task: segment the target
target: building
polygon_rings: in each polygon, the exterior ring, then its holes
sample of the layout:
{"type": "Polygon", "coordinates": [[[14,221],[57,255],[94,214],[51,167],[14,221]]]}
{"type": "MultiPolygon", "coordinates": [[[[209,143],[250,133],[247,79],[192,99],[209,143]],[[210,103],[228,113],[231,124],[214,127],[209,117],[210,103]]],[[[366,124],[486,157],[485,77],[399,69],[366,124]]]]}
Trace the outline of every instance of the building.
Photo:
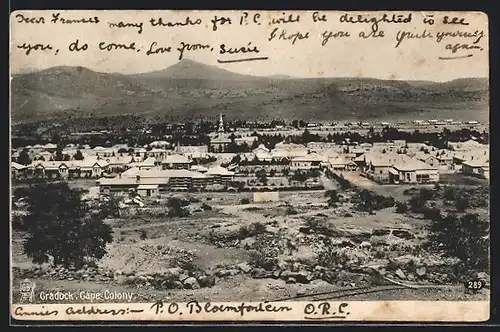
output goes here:
{"type": "Polygon", "coordinates": [[[214,184],[214,177],[200,173],[183,169],[171,169],[163,170],[159,169],[141,170],[134,168],[112,179],[99,179],[99,186],[101,194],[125,194],[131,191],[135,191],[144,196],[153,196],[161,194],[162,192],[177,191],[198,191],[203,190],[209,185],[214,184]]]}
{"type": "Polygon", "coordinates": [[[474,140],[466,140],[468,141],[460,142],[449,142],[448,145],[451,150],[458,151],[468,151],[476,149],[487,148],[487,146],[478,142],[474,140]]]}
{"type": "Polygon", "coordinates": [[[75,160],[71,161],[36,161],[26,167],[25,172],[26,177],[45,179],[64,179],[87,178],[100,178],[104,173],[108,171],[108,163],[104,160],[88,158],[88,159],[79,161],[75,160]]]}
{"type": "Polygon", "coordinates": [[[163,170],[170,169],[188,169],[191,167],[192,161],[190,160],[186,157],[182,155],[174,154],[175,155],[170,155],[166,156],[164,160],[161,162],[162,168],[163,170]]]}
{"type": "Polygon", "coordinates": [[[25,177],[26,175],[26,166],[20,164],[15,162],[11,162],[11,178],[14,179],[20,179],[25,177]]]}
{"type": "Polygon", "coordinates": [[[68,178],[74,179],[75,178],[99,178],[108,171],[108,163],[104,160],[97,160],[88,158],[80,161],[75,161],[67,162],[66,164],[69,168],[68,178]]]}
{"type": "Polygon", "coordinates": [[[471,160],[464,161],[462,164],[462,173],[470,175],[481,175],[488,179],[489,179],[489,157],[481,157],[483,158],[479,158],[471,160]]]}
{"type": "Polygon", "coordinates": [[[389,170],[389,183],[396,184],[415,184],[434,183],[439,181],[439,174],[437,168],[431,166],[426,163],[419,160],[415,158],[410,159],[402,160],[396,162],[389,170]]]}
{"type": "Polygon", "coordinates": [[[234,181],[234,177],[235,173],[227,169],[220,166],[216,166],[207,170],[205,174],[209,175],[209,176],[213,177],[213,182],[214,184],[218,184],[226,187],[230,186],[233,181],[234,181]]]}
{"type": "Polygon", "coordinates": [[[67,162],[55,161],[36,161],[31,164],[27,166],[27,172],[28,176],[35,178],[46,179],[67,179],[69,176],[69,168],[67,162]]]}
{"type": "Polygon", "coordinates": [[[321,167],[322,159],[317,153],[310,154],[303,156],[296,157],[290,160],[290,169],[303,169],[307,170],[314,169],[318,169],[321,167]]]}
{"type": "Polygon", "coordinates": [[[137,168],[138,166],[139,170],[145,169],[148,170],[154,168],[158,163],[156,158],[154,157],[149,157],[143,161],[139,163],[138,162],[137,168]]]}
{"type": "Polygon", "coordinates": [[[389,182],[389,172],[392,166],[398,162],[404,161],[411,158],[407,156],[402,154],[389,153],[391,154],[383,153],[372,152],[364,155],[364,161],[355,160],[361,170],[365,173],[367,177],[379,182],[385,183],[389,182]]]}
{"type": "Polygon", "coordinates": [[[210,147],[212,150],[213,151],[217,152],[221,152],[232,142],[231,139],[225,137],[221,135],[218,136],[218,137],[211,139],[210,143],[210,147]]]}

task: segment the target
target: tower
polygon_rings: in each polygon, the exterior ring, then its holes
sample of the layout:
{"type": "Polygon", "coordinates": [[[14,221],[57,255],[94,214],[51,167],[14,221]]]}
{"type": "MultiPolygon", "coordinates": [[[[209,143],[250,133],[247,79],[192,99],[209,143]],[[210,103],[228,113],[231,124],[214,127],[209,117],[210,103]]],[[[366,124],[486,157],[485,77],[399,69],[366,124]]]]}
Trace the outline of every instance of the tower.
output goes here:
{"type": "Polygon", "coordinates": [[[220,133],[223,133],[225,130],[224,129],[223,116],[221,112],[219,120],[218,132],[220,133]]]}

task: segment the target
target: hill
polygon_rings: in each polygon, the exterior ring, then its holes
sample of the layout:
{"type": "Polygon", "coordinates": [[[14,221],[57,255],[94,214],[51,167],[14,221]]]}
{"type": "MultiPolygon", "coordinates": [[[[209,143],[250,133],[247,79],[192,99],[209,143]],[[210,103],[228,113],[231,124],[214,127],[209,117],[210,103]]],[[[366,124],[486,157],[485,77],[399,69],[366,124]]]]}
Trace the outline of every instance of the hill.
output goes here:
{"type": "Polygon", "coordinates": [[[444,83],[385,80],[366,78],[291,78],[281,76],[261,77],[238,74],[219,68],[184,59],[171,67],[159,71],[130,75],[97,72],[81,67],[54,67],[42,71],[13,75],[12,82],[11,115],[14,122],[55,118],[61,116],[75,116],[132,114],[141,115],[164,115],[182,119],[192,119],[202,117],[216,118],[221,111],[230,118],[263,119],[281,118],[287,120],[296,119],[333,120],[342,119],[405,118],[420,117],[428,111],[433,118],[468,118],[483,121],[488,118],[488,80],[483,78],[459,79],[444,83]]]}

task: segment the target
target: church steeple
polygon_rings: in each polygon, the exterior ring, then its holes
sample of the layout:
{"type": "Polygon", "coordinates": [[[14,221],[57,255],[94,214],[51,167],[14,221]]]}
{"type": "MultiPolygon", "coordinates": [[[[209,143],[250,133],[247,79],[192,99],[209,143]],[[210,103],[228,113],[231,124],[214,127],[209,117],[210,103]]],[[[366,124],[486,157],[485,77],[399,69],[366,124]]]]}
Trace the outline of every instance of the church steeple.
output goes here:
{"type": "Polygon", "coordinates": [[[219,133],[223,133],[225,132],[224,128],[223,117],[222,112],[220,115],[219,122],[218,131],[219,133]]]}

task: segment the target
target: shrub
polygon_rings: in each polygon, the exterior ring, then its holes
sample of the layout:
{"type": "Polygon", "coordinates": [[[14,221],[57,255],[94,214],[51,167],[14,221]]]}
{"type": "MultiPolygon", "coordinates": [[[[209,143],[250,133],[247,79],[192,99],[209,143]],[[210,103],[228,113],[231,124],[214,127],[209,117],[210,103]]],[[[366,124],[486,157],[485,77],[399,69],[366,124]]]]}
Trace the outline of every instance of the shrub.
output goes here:
{"type": "Polygon", "coordinates": [[[379,195],[369,190],[363,189],[354,197],[354,201],[358,202],[357,208],[362,211],[367,211],[367,212],[380,210],[386,208],[394,206],[395,202],[394,198],[391,196],[387,196],[379,195]]]}
{"type": "Polygon", "coordinates": [[[239,229],[237,238],[242,239],[249,237],[255,236],[266,232],[266,226],[263,224],[259,222],[254,222],[247,226],[242,225],[239,229]]]}
{"type": "Polygon", "coordinates": [[[240,202],[242,204],[249,204],[250,202],[251,201],[247,198],[242,198],[240,202]]]}
{"type": "Polygon", "coordinates": [[[181,199],[176,197],[172,197],[167,200],[167,205],[169,209],[168,215],[171,217],[186,217],[189,215],[189,211],[184,207],[190,204],[189,203],[189,202],[183,199],[181,199]]]}
{"type": "Polygon", "coordinates": [[[431,235],[428,243],[430,247],[438,250],[442,250],[448,255],[461,259],[465,266],[471,269],[487,269],[489,265],[489,221],[481,218],[476,214],[469,213],[459,217],[454,214],[448,215],[434,222],[431,227],[431,235]]]}
{"type": "Polygon", "coordinates": [[[459,212],[463,212],[469,208],[471,207],[471,203],[470,198],[468,194],[462,193],[462,195],[457,196],[455,199],[455,204],[454,202],[455,207],[459,212]]]}
{"type": "Polygon", "coordinates": [[[294,207],[291,206],[287,207],[287,208],[285,212],[286,215],[296,215],[297,213],[296,209],[294,207]]]}
{"type": "Polygon", "coordinates": [[[337,203],[340,201],[339,196],[336,190],[330,190],[325,192],[325,197],[328,197],[328,201],[327,202],[329,206],[336,206],[336,202],[337,203]]]}
{"type": "Polygon", "coordinates": [[[260,251],[253,251],[253,250],[249,252],[249,256],[248,263],[252,266],[258,268],[262,268],[266,270],[273,270],[277,266],[278,262],[277,255],[272,251],[264,248],[260,251]]]}
{"type": "Polygon", "coordinates": [[[441,213],[439,209],[435,208],[427,208],[427,207],[423,209],[423,214],[424,218],[429,219],[435,221],[439,221],[441,218],[441,213]]]}
{"type": "Polygon", "coordinates": [[[404,202],[396,202],[396,213],[404,214],[405,213],[408,211],[408,207],[406,203],[404,202]]]}
{"type": "Polygon", "coordinates": [[[309,219],[305,221],[304,225],[310,229],[313,233],[326,235],[327,236],[333,236],[337,234],[337,232],[333,226],[320,219],[309,219]]]}
{"type": "Polygon", "coordinates": [[[140,233],[140,239],[143,240],[147,239],[148,235],[147,237],[147,233],[146,230],[141,230],[140,233]]]}

